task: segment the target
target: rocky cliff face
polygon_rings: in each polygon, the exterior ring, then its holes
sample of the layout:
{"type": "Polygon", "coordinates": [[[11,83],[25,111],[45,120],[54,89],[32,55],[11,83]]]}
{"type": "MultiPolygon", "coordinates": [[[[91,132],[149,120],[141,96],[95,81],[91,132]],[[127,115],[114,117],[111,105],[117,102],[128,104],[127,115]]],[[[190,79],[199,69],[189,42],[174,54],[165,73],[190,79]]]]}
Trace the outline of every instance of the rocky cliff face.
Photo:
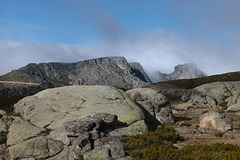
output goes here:
{"type": "Polygon", "coordinates": [[[0,80],[31,82],[38,83],[50,83],[56,86],[71,85],[104,85],[113,86],[126,89],[130,88],[141,87],[147,85],[151,83],[149,79],[143,70],[140,64],[135,63],[131,65],[128,63],[124,57],[104,57],[102,58],[92,59],[78,62],[76,63],[44,63],[36,64],[32,63],[18,70],[15,70],[5,75],[0,77],[0,80]]]}
{"type": "Polygon", "coordinates": [[[157,82],[166,81],[182,79],[190,79],[203,77],[208,76],[200,70],[197,66],[192,63],[187,63],[185,64],[177,65],[175,68],[173,73],[169,74],[164,74],[158,71],[152,74],[151,78],[153,82],[157,82]]]}

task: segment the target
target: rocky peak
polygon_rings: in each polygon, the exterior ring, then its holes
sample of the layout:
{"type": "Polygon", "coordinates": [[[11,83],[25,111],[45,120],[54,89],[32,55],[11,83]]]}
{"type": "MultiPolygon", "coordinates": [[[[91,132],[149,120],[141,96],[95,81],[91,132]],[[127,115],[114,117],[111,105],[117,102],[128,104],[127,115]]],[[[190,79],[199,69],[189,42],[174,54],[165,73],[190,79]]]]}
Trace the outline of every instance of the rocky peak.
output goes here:
{"type": "Polygon", "coordinates": [[[129,65],[133,68],[132,72],[133,71],[132,73],[135,75],[142,77],[140,78],[147,82],[151,82],[151,81],[148,76],[145,72],[141,64],[137,62],[128,63],[131,64],[129,65]]]}
{"type": "Polygon", "coordinates": [[[170,80],[183,79],[189,79],[203,77],[207,75],[201,71],[195,64],[191,63],[187,63],[185,64],[181,64],[176,66],[174,70],[174,72],[169,75],[170,79],[170,80]]]}
{"type": "Polygon", "coordinates": [[[150,77],[153,83],[158,82],[174,80],[183,79],[190,79],[203,77],[208,76],[198,68],[195,64],[191,63],[185,63],[187,64],[182,64],[175,66],[174,70],[175,71],[170,74],[165,74],[158,71],[156,71],[150,74],[150,77]]]}

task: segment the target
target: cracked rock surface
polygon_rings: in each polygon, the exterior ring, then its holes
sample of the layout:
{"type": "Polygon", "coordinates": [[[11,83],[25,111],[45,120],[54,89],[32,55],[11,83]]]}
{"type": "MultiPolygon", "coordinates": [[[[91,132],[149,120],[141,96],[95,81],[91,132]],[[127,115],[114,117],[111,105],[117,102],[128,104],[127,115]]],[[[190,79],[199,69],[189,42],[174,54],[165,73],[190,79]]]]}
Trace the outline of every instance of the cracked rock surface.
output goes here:
{"type": "Polygon", "coordinates": [[[51,157],[57,154],[62,150],[62,146],[63,146],[62,142],[51,139],[50,139],[43,137],[34,137],[36,138],[32,138],[21,143],[19,143],[8,148],[10,157],[11,159],[22,158],[29,158],[29,157],[38,159],[51,157]]]}
{"type": "Polygon", "coordinates": [[[187,91],[183,94],[182,99],[186,101],[187,100],[186,106],[190,106],[190,105],[197,108],[222,108],[233,111],[238,112],[240,111],[240,81],[236,81],[234,82],[216,82],[202,85],[197,87],[192,90],[187,91]]]}
{"type": "Polygon", "coordinates": [[[171,108],[170,103],[165,96],[152,89],[148,88],[136,88],[126,91],[126,92],[130,97],[144,108],[163,125],[169,125],[174,124],[174,121],[171,108]]]}
{"type": "Polygon", "coordinates": [[[14,107],[15,113],[19,112],[21,117],[18,121],[15,121],[10,125],[7,143],[10,157],[13,159],[21,159],[28,158],[56,160],[58,159],[71,160],[78,159],[82,156],[86,159],[99,159],[121,158],[126,156],[124,152],[123,144],[119,140],[119,136],[126,134],[135,134],[144,132],[148,130],[146,125],[144,112],[128,97],[126,93],[119,89],[107,86],[70,86],[44,90],[35,95],[27,97],[19,101],[14,107]]]}

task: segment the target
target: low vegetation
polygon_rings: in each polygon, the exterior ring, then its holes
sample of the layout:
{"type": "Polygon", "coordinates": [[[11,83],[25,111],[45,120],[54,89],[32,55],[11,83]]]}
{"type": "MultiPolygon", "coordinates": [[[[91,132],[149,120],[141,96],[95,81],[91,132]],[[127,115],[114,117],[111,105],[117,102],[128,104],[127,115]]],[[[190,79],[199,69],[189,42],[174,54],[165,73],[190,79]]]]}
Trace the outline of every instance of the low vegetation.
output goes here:
{"type": "Polygon", "coordinates": [[[184,122],[180,124],[181,127],[185,126],[188,127],[192,126],[192,124],[188,122],[184,122]]]}
{"type": "Polygon", "coordinates": [[[9,114],[12,114],[13,112],[13,105],[19,101],[19,100],[23,98],[23,96],[13,96],[11,97],[1,97],[0,100],[0,109],[5,111],[9,114]]]}
{"type": "Polygon", "coordinates": [[[146,132],[141,135],[130,136],[126,136],[121,139],[122,142],[126,142],[126,149],[129,153],[132,158],[135,159],[156,159],[158,156],[161,160],[162,159],[169,156],[171,152],[173,152],[174,149],[173,144],[182,139],[178,133],[176,133],[175,129],[172,127],[160,127],[155,131],[146,132]]]}
{"type": "Polygon", "coordinates": [[[190,145],[185,146],[180,149],[176,148],[173,144],[177,142],[183,140],[179,134],[175,131],[173,127],[160,127],[154,132],[146,132],[141,135],[129,136],[125,136],[120,140],[126,144],[125,148],[127,152],[128,152],[132,159],[137,160],[143,159],[146,160],[163,160],[161,159],[168,160],[193,160],[197,159],[212,160],[220,159],[223,160],[228,159],[235,160],[240,159],[240,147],[236,145],[230,144],[218,143],[209,145],[202,143],[197,143],[190,145]]]}
{"type": "Polygon", "coordinates": [[[2,144],[6,143],[7,137],[6,136],[2,136],[0,139],[0,144],[2,144]]]}
{"type": "Polygon", "coordinates": [[[224,132],[217,131],[213,134],[217,137],[222,137],[224,134],[224,132]]]}

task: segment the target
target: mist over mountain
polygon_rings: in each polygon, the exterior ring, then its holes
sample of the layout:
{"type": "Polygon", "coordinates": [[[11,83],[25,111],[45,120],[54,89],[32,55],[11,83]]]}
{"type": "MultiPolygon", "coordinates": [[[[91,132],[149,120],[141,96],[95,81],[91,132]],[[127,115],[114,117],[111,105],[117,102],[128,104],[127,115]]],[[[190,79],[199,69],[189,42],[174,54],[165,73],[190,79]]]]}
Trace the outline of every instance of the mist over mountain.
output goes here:
{"type": "Polygon", "coordinates": [[[172,80],[185,79],[190,79],[204,77],[208,75],[206,74],[198,68],[195,64],[191,63],[185,63],[187,64],[182,64],[175,66],[174,71],[170,74],[161,73],[160,71],[157,71],[149,73],[149,76],[151,80],[153,83],[158,82],[168,81],[172,80]]]}

